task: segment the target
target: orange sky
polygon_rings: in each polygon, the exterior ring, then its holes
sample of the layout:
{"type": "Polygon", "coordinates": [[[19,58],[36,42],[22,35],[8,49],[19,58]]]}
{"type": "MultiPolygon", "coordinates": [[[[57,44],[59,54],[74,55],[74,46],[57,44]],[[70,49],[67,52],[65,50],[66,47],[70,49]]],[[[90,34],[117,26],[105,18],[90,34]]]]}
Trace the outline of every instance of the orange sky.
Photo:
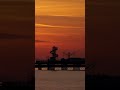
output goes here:
{"type": "Polygon", "coordinates": [[[68,51],[72,52],[76,52],[77,53],[73,56],[76,57],[85,57],[85,1],[83,0],[45,0],[35,0],[35,38],[36,39],[35,46],[35,52],[36,58],[44,58],[44,59],[51,55],[49,53],[50,51],[52,46],[56,45],[59,49],[58,51],[59,57],[59,58],[63,57],[62,51],[63,52],[68,52],[68,51]]]}

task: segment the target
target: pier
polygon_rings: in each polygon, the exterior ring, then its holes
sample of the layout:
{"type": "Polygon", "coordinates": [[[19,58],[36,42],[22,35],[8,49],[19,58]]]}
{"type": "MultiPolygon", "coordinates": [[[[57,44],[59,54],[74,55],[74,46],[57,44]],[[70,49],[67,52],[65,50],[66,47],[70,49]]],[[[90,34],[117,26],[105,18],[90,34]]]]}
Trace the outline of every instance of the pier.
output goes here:
{"type": "Polygon", "coordinates": [[[84,71],[85,69],[85,59],[83,58],[71,58],[72,53],[68,52],[66,55],[69,57],[67,59],[63,58],[59,60],[55,59],[59,56],[58,55],[56,52],[58,49],[58,47],[53,46],[51,52],[50,50],[50,54],[53,56],[51,57],[47,60],[36,60],[35,64],[35,68],[38,68],[38,70],[42,70],[43,68],[47,68],[47,70],[56,70],[56,68],[60,68],[62,70],[69,70],[69,68],[74,68],[72,70],[76,71],[80,71],[80,70],[84,71]],[[82,68],[84,69],[81,69],[82,68]]]}
{"type": "Polygon", "coordinates": [[[38,68],[38,70],[42,70],[42,68],[47,68],[47,70],[57,70],[54,68],[60,68],[60,70],[69,70],[69,68],[74,68],[71,70],[78,71],[84,71],[85,69],[85,60],[80,58],[71,58],[69,59],[62,59],[59,61],[55,60],[55,61],[50,60],[44,61],[36,61],[35,64],[35,68],[38,68]]]}

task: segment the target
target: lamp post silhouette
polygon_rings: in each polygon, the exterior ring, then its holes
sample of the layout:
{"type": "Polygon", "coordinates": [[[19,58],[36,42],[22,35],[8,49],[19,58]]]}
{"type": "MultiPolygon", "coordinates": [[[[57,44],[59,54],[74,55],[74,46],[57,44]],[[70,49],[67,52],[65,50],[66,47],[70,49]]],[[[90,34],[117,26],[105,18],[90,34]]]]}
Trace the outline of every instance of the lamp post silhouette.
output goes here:
{"type": "Polygon", "coordinates": [[[72,57],[71,56],[75,55],[76,52],[63,52],[63,55],[67,56],[68,59],[72,57]]]}

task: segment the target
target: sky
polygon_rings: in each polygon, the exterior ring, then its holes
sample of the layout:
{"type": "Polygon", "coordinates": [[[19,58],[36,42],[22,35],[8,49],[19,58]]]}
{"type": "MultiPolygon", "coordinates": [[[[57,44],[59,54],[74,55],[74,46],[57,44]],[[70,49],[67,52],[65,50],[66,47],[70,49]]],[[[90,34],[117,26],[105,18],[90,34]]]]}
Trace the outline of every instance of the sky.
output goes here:
{"type": "Polygon", "coordinates": [[[63,52],[72,52],[76,53],[72,56],[75,57],[85,57],[85,0],[47,0],[35,0],[35,54],[36,58],[44,59],[48,59],[46,58],[50,57],[50,53],[49,53],[53,45],[58,47],[58,49],[57,53],[59,54],[59,58],[64,57],[63,52]]]}

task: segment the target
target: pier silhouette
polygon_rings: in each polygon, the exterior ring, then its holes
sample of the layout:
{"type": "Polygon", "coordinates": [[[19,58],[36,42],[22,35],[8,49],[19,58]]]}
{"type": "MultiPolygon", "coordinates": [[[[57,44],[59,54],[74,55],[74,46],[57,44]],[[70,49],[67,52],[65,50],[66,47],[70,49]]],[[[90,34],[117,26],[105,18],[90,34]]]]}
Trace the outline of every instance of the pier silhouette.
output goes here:
{"type": "Polygon", "coordinates": [[[50,52],[52,56],[53,57],[51,57],[47,60],[36,60],[35,64],[35,68],[38,68],[38,70],[42,70],[42,68],[47,68],[47,70],[55,70],[55,68],[61,68],[61,70],[68,70],[68,68],[73,68],[74,71],[78,70],[76,71],[83,70],[84,72],[85,68],[85,59],[83,58],[74,58],[68,57],[68,59],[63,58],[59,60],[57,60],[55,59],[59,56],[58,55],[56,52],[58,49],[58,47],[53,46],[51,51],[50,52]]]}

